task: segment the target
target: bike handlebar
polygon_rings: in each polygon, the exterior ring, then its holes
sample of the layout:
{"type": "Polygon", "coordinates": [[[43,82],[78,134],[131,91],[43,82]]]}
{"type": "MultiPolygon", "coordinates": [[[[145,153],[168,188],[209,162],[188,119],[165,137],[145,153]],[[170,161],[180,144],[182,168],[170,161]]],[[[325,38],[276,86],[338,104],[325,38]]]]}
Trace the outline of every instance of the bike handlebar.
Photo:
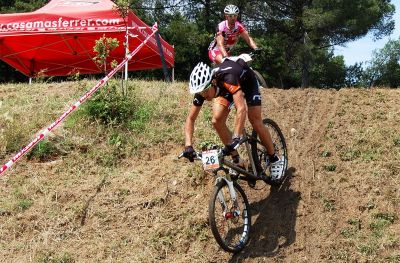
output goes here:
{"type": "MultiPolygon", "coordinates": [[[[231,153],[229,151],[228,153],[224,150],[225,148],[226,147],[215,146],[218,147],[214,149],[218,150],[218,156],[221,157],[227,156],[231,153]]],[[[242,136],[235,150],[243,143],[250,139],[246,136],[242,136]]],[[[201,160],[202,158],[202,152],[194,152],[194,156],[193,159],[196,160],[201,160]]],[[[185,156],[183,151],[178,157],[178,159],[180,159],[185,156]]]]}

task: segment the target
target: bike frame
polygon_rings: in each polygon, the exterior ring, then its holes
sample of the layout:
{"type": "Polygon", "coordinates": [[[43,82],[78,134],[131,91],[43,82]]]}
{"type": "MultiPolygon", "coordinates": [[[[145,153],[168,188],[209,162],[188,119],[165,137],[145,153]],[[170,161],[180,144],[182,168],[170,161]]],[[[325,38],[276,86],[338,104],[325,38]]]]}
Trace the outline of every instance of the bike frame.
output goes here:
{"type": "Polygon", "coordinates": [[[240,144],[245,144],[246,151],[249,159],[250,164],[252,168],[252,173],[241,168],[235,164],[231,161],[225,159],[225,156],[221,155],[219,159],[219,161],[221,165],[221,167],[215,171],[214,170],[215,175],[222,167],[222,171],[224,165],[236,171],[240,174],[238,178],[239,179],[247,181],[248,179],[257,180],[264,179],[261,176],[257,174],[257,171],[255,162],[251,152],[249,140],[257,140],[250,135],[248,135],[245,131],[243,139],[241,140],[240,144]]]}

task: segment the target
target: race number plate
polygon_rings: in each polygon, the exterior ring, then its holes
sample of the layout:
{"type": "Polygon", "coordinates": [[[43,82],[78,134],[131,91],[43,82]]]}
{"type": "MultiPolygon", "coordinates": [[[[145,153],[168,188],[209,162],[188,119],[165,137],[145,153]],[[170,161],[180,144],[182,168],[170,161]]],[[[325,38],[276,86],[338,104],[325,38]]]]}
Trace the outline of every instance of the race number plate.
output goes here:
{"type": "Polygon", "coordinates": [[[203,166],[204,170],[210,170],[214,169],[219,168],[220,164],[219,163],[218,154],[218,150],[208,150],[210,151],[206,151],[202,152],[202,158],[203,166]]]}

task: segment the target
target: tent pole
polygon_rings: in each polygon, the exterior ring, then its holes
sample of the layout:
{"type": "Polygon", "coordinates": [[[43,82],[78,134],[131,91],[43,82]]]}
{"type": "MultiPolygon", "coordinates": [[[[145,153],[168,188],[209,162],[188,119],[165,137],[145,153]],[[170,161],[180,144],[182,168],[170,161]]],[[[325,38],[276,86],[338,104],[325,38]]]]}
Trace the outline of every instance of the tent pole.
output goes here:
{"type": "MultiPolygon", "coordinates": [[[[176,68],[172,67],[171,73],[172,77],[171,75],[171,81],[174,82],[175,82],[175,76],[174,78],[175,69],[176,68]]],[[[175,51],[175,48],[173,44],[172,46],[175,51]]]]}
{"type": "MultiPolygon", "coordinates": [[[[129,53],[129,36],[128,27],[126,30],[125,40],[126,50],[125,48],[126,52],[126,56],[124,57],[127,57],[129,53]]],[[[128,60],[125,64],[125,73],[124,78],[126,82],[128,78],[128,60]]]]}
{"type": "Polygon", "coordinates": [[[29,85],[33,84],[32,83],[32,77],[29,77],[29,85]]]}
{"type": "Polygon", "coordinates": [[[164,75],[166,81],[170,81],[170,79],[168,75],[168,72],[165,60],[165,58],[162,47],[159,33],[157,31],[155,35],[157,44],[160,54],[160,56],[162,64],[164,75]]]}

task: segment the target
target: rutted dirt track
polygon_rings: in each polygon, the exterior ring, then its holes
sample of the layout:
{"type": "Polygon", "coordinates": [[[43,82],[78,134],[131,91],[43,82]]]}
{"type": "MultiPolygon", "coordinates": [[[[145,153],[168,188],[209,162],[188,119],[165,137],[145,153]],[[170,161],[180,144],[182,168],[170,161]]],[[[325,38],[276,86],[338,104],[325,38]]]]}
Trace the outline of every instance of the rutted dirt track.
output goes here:
{"type": "MultiPolygon", "coordinates": [[[[289,153],[288,180],[277,190],[258,182],[256,191],[243,185],[252,207],[252,235],[249,245],[239,255],[232,255],[221,250],[213,239],[207,220],[208,199],[213,185],[212,179],[202,173],[200,167],[176,158],[182,149],[182,145],[163,145],[136,159],[129,159],[116,170],[105,170],[103,174],[91,173],[88,159],[88,170],[76,171],[71,168],[63,168],[61,163],[36,164],[23,161],[15,171],[25,175],[29,184],[36,186],[35,205],[23,213],[15,214],[1,213],[1,245],[0,258],[2,262],[57,262],[37,255],[68,255],[69,262],[308,262],[400,262],[400,222],[398,217],[377,231],[373,224],[377,214],[400,215],[400,103],[400,90],[378,89],[369,90],[357,89],[328,90],[302,89],[281,90],[267,88],[263,93],[264,115],[275,120],[285,135],[289,153]],[[60,170],[70,173],[69,181],[59,177],[60,170]],[[29,173],[30,168],[37,171],[34,175],[29,173]],[[51,187],[45,183],[52,179],[51,187]]],[[[9,188],[5,179],[0,187],[4,198],[9,188]]]]}

